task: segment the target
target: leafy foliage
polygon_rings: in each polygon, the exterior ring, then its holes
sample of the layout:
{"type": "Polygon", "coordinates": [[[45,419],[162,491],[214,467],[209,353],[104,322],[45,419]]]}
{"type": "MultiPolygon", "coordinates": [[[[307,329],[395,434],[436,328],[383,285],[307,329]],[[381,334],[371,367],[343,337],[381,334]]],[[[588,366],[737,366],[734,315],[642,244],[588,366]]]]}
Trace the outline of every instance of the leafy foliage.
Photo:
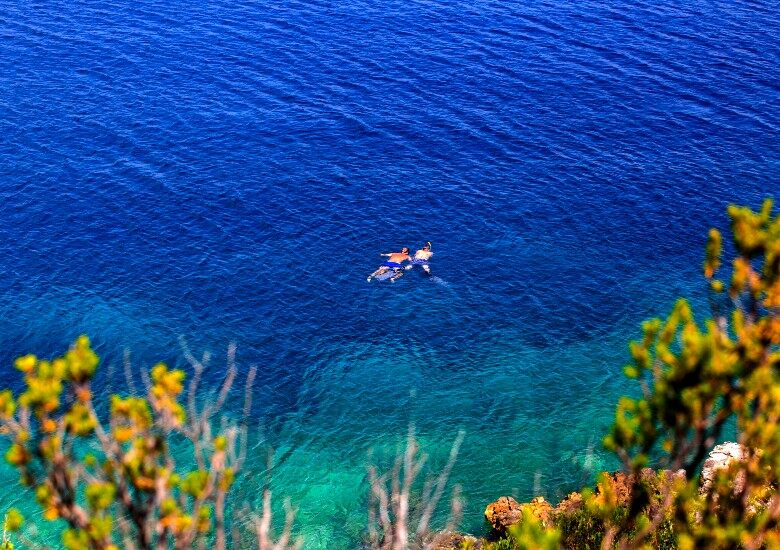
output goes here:
{"type": "Polygon", "coordinates": [[[460,432],[452,445],[447,463],[439,473],[426,481],[418,498],[414,499],[412,495],[415,483],[429,457],[421,453],[412,427],[410,427],[404,451],[398,456],[391,471],[380,475],[376,466],[370,464],[368,471],[370,489],[369,498],[368,547],[374,550],[401,550],[414,549],[427,550],[441,547],[452,533],[460,520],[462,505],[459,485],[453,488],[450,517],[444,530],[439,532],[431,530],[431,523],[436,509],[443,495],[465,434],[460,432]]]}
{"type": "MultiPolygon", "coordinates": [[[[196,372],[183,403],[185,372],[159,363],[145,379],[147,387],[146,397],[111,395],[107,424],[102,421],[95,409],[90,383],[100,362],[87,337],[82,335],[64,355],[49,361],[30,354],[17,359],[14,366],[24,375],[25,389],[16,397],[8,390],[0,392],[0,422],[3,434],[11,440],[5,459],[19,470],[21,482],[32,489],[47,521],[64,520],[68,527],[62,532],[62,546],[69,550],[104,549],[130,548],[157,548],[226,547],[225,511],[227,497],[245,456],[246,425],[223,424],[223,433],[212,434],[212,419],[226,400],[237,371],[233,363],[234,349],[229,350],[227,374],[216,401],[197,406],[196,390],[205,365],[186,352],[196,372]],[[170,448],[174,437],[190,443],[195,469],[178,465],[170,448]]],[[[263,517],[253,519],[261,548],[287,548],[292,520],[290,516],[280,542],[274,546],[270,538],[270,492],[265,489],[263,517]]],[[[6,514],[5,531],[20,531],[23,519],[13,509],[6,514]]],[[[247,379],[244,411],[248,412],[255,369],[251,369],[247,379]]],[[[5,549],[14,547],[4,538],[5,549]]]]}
{"type": "Polygon", "coordinates": [[[710,230],[703,270],[712,290],[712,318],[698,325],[686,300],[679,300],[667,320],[651,319],[643,325],[644,339],[631,343],[632,363],[625,368],[626,375],[640,383],[643,394],[639,399],[623,398],[617,406],[615,423],[604,444],[619,455],[628,471],[636,474],[654,456],[660,455],[660,466],[685,471],[687,483],[673,477],[660,490],[660,504],[649,510],[650,496],[640,483],[635,483],[627,517],[624,522],[612,524],[606,542],[616,539],[622,547],[641,546],[670,517],[681,548],[742,546],[746,548],[775,547],[780,545],[778,479],[780,468],[780,302],[780,216],[772,216],[772,202],[767,200],[758,213],[744,207],[729,207],[735,252],[726,305],[721,297],[727,285],[714,277],[721,265],[722,238],[718,230],[710,230]],[[696,476],[708,451],[717,443],[727,422],[734,422],[746,456],[723,470],[709,486],[701,487],[696,476]]]}
{"type": "Polygon", "coordinates": [[[638,384],[640,397],[622,397],[617,404],[614,425],[603,441],[606,448],[615,452],[623,463],[629,488],[618,487],[618,476],[602,476],[596,490],[587,489],[582,492],[584,508],[559,516],[552,526],[544,530],[532,527],[512,532],[514,543],[521,548],[544,548],[549,535],[562,535],[566,547],[639,548],[780,548],[780,358],[780,216],[772,216],[772,201],[767,200],[757,213],[746,207],[729,206],[735,255],[729,285],[714,277],[721,267],[722,235],[712,228],[705,251],[704,274],[711,291],[712,317],[699,325],[687,300],[680,299],[666,319],[653,319],[643,323],[643,338],[630,344],[632,362],[623,369],[626,376],[638,384]],[[720,470],[712,481],[701,485],[698,475],[705,457],[722,436],[725,425],[734,423],[745,456],[720,470]],[[649,484],[643,470],[649,465],[668,471],[649,484]]]}

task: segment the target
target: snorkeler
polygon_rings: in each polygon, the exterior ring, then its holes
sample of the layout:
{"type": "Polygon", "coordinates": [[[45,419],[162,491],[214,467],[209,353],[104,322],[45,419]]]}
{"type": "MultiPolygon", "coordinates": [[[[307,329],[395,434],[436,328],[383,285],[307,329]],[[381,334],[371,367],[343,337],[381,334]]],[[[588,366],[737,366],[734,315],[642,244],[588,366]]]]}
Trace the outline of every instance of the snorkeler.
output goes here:
{"type": "Polygon", "coordinates": [[[389,278],[392,283],[403,275],[403,268],[402,263],[411,260],[408,247],[402,247],[401,252],[380,254],[382,256],[388,257],[388,260],[374,272],[368,276],[367,281],[370,282],[374,278],[384,274],[390,270],[394,270],[394,274],[389,278]]]}
{"type": "Polygon", "coordinates": [[[432,247],[431,242],[427,242],[421,249],[417,250],[411,262],[412,265],[420,265],[426,274],[430,275],[431,271],[429,261],[433,254],[431,247],[432,247]]]}

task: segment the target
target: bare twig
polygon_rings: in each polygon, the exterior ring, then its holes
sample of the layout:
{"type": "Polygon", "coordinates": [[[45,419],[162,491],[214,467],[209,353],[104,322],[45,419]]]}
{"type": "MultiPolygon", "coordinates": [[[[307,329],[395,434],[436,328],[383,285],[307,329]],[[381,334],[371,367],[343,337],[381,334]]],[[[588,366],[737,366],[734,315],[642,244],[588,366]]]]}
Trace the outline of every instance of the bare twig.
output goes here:
{"type": "Polygon", "coordinates": [[[132,366],[130,353],[129,349],[125,348],[123,355],[124,374],[128,389],[131,395],[137,395],[137,391],[135,385],[134,378],[132,372],[132,366]]]}
{"type": "MultiPolygon", "coordinates": [[[[439,474],[425,483],[421,493],[420,504],[413,510],[410,505],[412,489],[427,459],[426,455],[420,455],[414,435],[414,430],[410,428],[403,454],[397,457],[390,473],[379,476],[374,466],[369,466],[368,473],[370,487],[368,539],[372,549],[379,550],[402,550],[430,548],[435,541],[441,538],[438,534],[430,534],[430,522],[441,499],[465,434],[461,431],[452,445],[447,463],[439,474]],[[419,513],[417,520],[413,522],[411,517],[419,513]],[[412,524],[415,528],[412,533],[409,529],[412,524]],[[386,489],[389,480],[390,492],[386,489]]],[[[454,488],[452,500],[451,513],[446,529],[453,530],[457,525],[462,508],[459,496],[459,488],[454,488]]]]}

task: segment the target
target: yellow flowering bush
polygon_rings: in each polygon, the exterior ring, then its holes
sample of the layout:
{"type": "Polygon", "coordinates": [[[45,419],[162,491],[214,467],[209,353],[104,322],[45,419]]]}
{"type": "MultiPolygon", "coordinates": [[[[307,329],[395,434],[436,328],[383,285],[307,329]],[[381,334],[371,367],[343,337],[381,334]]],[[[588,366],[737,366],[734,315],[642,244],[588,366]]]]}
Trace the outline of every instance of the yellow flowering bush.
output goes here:
{"type": "MultiPolygon", "coordinates": [[[[196,374],[190,384],[187,408],[179,401],[185,388],[185,372],[160,363],[151,368],[146,396],[111,396],[107,418],[101,419],[96,410],[90,385],[100,361],[86,336],[80,336],[66,353],[50,361],[30,354],[17,359],[14,366],[24,375],[24,389],[17,397],[9,390],[0,392],[0,433],[10,440],[5,459],[19,470],[21,482],[32,489],[47,521],[63,521],[67,527],[62,532],[62,546],[67,550],[157,548],[226,547],[225,511],[227,495],[245,457],[236,448],[245,448],[246,427],[229,423],[223,433],[212,434],[211,420],[223,404],[237,372],[231,361],[218,401],[197,407],[196,386],[204,366],[193,359],[196,374]],[[189,444],[197,470],[181,472],[170,449],[174,433],[189,444]],[[83,454],[76,450],[97,447],[100,452],[83,454]]],[[[15,533],[26,546],[35,546],[21,534],[22,518],[16,510],[7,512],[2,550],[14,548],[8,533],[15,533]]],[[[249,389],[255,372],[252,368],[246,385],[249,389]]],[[[247,389],[245,411],[252,393],[247,389]]],[[[268,526],[262,536],[268,542],[268,526]]]]}
{"type": "Polygon", "coordinates": [[[729,206],[734,252],[729,282],[716,278],[722,263],[723,237],[717,229],[710,229],[703,269],[710,293],[711,318],[698,323],[687,300],[680,299],[666,319],[652,319],[642,324],[643,337],[629,345],[632,361],[624,369],[624,374],[637,384],[636,397],[622,397],[617,404],[614,424],[604,439],[604,446],[615,453],[624,465],[625,477],[602,475],[596,488],[582,490],[583,507],[559,519],[558,524],[544,529],[527,518],[529,526],[517,528],[508,542],[512,548],[546,548],[557,545],[555,537],[579,520],[586,528],[583,538],[596,531],[602,548],[652,548],[664,539],[666,547],[684,550],[728,548],[765,549],[780,548],[780,316],[780,215],[772,215],[773,203],[768,199],[757,212],[745,207],[729,206]],[[745,455],[719,470],[712,481],[703,484],[699,476],[705,457],[733,426],[736,430],[736,438],[745,455]],[[628,490],[618,499],[616,480],[629,480],[628,490]],[[660,471],[648,484],[647,466],[660,471]]]}

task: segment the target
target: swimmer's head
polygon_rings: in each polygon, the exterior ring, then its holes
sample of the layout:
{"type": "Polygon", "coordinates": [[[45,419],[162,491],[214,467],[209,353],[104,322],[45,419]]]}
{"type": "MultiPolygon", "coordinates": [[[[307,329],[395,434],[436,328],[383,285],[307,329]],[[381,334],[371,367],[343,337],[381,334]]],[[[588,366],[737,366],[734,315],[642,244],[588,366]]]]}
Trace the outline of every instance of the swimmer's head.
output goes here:
{"type": "Polygon", "coordinates": [[[427,244],[423,245],[422,250],[430,250],[430,244],[426,243],[427,244]]]}
{"type": "Polygon", "coordinates": [[[409,248],[407,247],[403,247],[401,250],[402,253],[407,254],[408,254],[409,250],[409,248]]]}

